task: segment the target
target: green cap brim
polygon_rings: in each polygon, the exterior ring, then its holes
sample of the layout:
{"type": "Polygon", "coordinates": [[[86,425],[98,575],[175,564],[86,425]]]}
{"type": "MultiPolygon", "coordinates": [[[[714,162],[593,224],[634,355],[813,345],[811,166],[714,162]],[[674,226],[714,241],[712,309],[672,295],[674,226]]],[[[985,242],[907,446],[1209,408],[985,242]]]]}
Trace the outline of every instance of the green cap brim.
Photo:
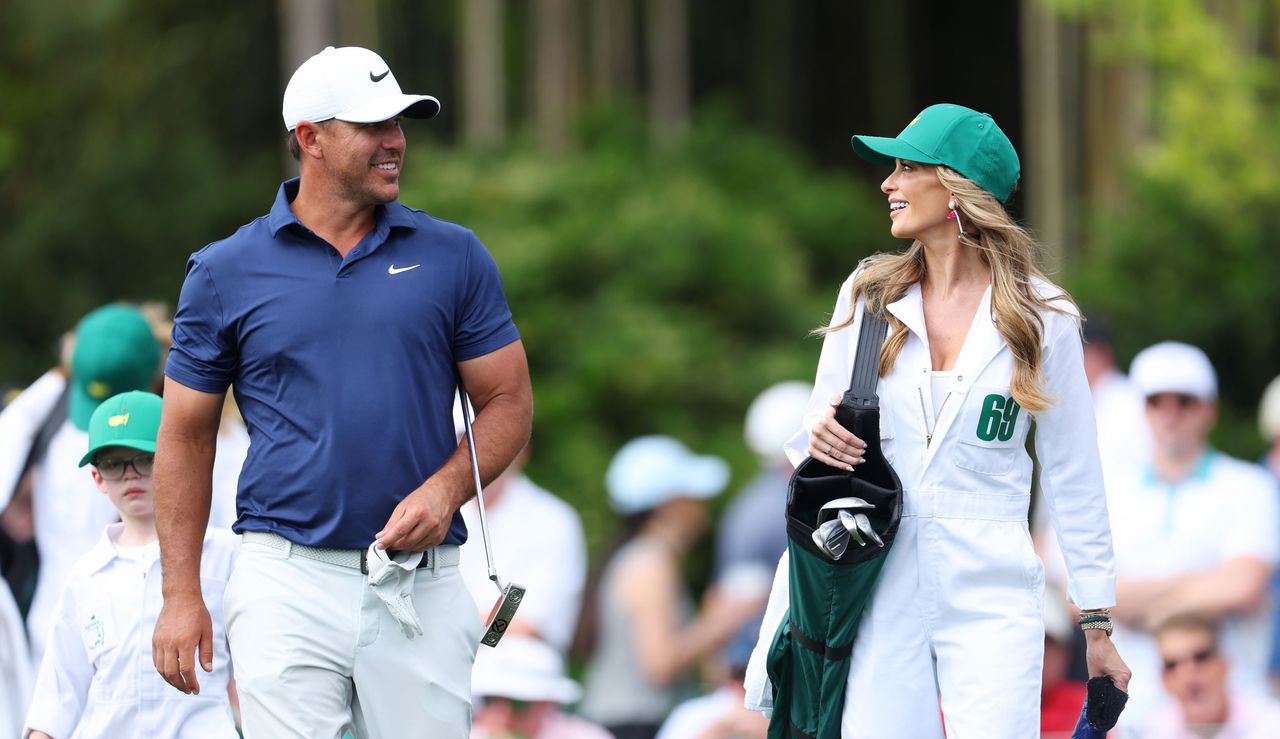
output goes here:
{"type": "Polygon", "coordinates": [[[942,164],[941,160],[926,154],[915,147],[897,138],[854,135],[851,139],[852,148],[861,157],[877,164],[893,165],[895,159],[899,159],[933,165],[942,164]]]}
{"type": "Polygon", "coordinates": [[[68,415],[74,426],[81,431],[87,431],[93,414],[101,401],[90,397],[84,385],[77,382],[71,381],[70,386],[68,408],[68,415]]]}
{"type": "Polygon", "coordinates": [[[101,449],[113,447],[121,447],[134,449],[154,454],[156,445],[155,440],[135,439],[112,439],[107,442],[91,448],[89,450],[80,461],[78,466],[83,467],[92,463],[94,457],[101,449]]]}

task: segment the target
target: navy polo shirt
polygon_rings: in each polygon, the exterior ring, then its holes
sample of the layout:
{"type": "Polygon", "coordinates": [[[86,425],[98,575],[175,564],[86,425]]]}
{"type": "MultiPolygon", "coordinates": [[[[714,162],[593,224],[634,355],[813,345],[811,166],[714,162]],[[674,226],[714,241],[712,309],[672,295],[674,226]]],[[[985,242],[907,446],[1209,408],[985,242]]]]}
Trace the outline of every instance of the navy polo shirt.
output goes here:
{"type": "MultiPolygon", "coordinates": [[[[299,189],[297,178],[283,183],[270,213],[190,256],[176,314],[166,376],[194,390],[218,394],[231,385],[252,441],[239,481],[236,532],[268,531],[304,545],[353,549],[368,547],[402,499],[432,475],[457,448],[452,412],[456,382],[456,363],[490,353],[518,339],[495,261],[471,231],[394,202],[376,208],[376,226],[345,257],[297,221],[289,205],[299,189]]],[[[468,533],[456,512],[445,543],[462,544],[468,533]]]]}

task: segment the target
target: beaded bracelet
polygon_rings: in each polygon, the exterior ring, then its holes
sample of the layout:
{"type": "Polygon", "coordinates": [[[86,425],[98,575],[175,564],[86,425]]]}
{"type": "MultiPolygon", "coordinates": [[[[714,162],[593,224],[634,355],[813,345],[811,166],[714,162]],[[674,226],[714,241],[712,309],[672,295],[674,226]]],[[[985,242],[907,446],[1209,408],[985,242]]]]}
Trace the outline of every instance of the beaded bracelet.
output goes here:
{"type": "Polygon", "coordinates": [[[1110,622],[1111,620],[1110,615],[1100,614],[1089,614],[1081,617],[1077,622],[1080,626],[1089,623],[1101,623],[1110,622]]]}

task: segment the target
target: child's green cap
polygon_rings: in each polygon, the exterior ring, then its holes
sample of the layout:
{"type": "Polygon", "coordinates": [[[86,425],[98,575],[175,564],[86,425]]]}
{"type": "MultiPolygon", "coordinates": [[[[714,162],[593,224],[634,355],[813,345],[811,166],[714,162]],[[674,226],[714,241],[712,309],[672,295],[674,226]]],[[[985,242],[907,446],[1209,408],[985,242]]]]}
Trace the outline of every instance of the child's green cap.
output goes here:
{"type": "Polygon", "coordinates": [[[86,315],[78,324],[75,335],[75,346],[71,363],[69,417],[77,428],[87,430],[93,411],[106,399],[122,392],[147,389],[158,372],[161,348],[143,314],[131,305],[118,303],[101,307],[86,315]]]}
{"type": "Polygon", "coordinates": [[[855,152],[864,158],[880,164],[893,165],[895,159],[935,165],[945,165],[976,183],[1003,203],[1008,201],[1020,176],[1020,162],[1014,147],[990,115],[955,104],[937,104],[927,108],[908,124],[896,138],[856,135],[850,140],[855,152]]]}
{"type": "Polygon", "coordinates": [[[90,418],[88,430],[89,449],[78,465],[82,467],[93,462],[96,452],[107,447],[125,447],[154,453],[161,414],[161,397],[145,391],[130,391],[113,396],[99,405],[90,418]]]}

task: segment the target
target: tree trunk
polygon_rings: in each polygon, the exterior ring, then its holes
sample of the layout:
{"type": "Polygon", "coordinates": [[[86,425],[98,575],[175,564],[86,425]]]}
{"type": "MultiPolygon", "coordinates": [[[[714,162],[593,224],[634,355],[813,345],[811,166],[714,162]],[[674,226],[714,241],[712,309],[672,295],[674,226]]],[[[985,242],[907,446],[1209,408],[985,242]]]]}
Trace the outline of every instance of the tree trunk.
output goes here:
{"type": "Polygon", "coordinates": [[[751,64],[754,83],[755,100],[752,105],[765,128],[783,137],[790,132],[795,110],[793,81],[796,56],[793,48],[794,28],[796,8],[789,0],[764,0],[756,3],[753,24],[753,35],[756,39],[755,59],[751,64]]]}
{"type": "MultiPolygon", "coordinates": [[[[338,21],[337,0],[278,0],[279,30],[281,37],[280,47],[281,80],[279,88],[281,94],[295,71],[302,63],[328,46],[336,44],[338,21]]],[[[281,153],[283,171],[287,177],[296,176],[298,164],[284,148],[281,153]]]]}
{"type": "Polygon", "coordinates": [[[867,2],[862,5],[864,17],[861,39],[864,43],[869,99],[869,130],[896,132],[917,113],[912,100],[912,54],[903,52],[903,41],[916,37],[910,24],[909,7],[902,2],[867,2]]]}
{"type": "Polygon", "coordinates": [[[462,99],[461,121],[463,137],[469,144],[481,146],[497,146],[505,139],[505,81],[503,57],[504,0],[463,0],[461,17],[462,27],[460,51],[460,87],[462,99]]]}
{"type": "Polygon", "coordinates": [[[590,9],[591,35],[591,85],[594,96],[601,99],[610,99],[616,92],[633,93],[636,88],[636,51],[634,18],[635,8],[633,0],[592,0],[590,9]]]}
{"type": "Polygon", "coordinates": [[[534,99],[535,121],[539,141],[549,151],[559,153],[567,151],[570,143],[568,129],[575,97],[577,53],[577,28],[576,3],[572,0],[535,0],[533,7],[534,15],[534,99]]]}
{"type": "Polygon", "coordinates": [[[687,126],[691,107],[688,20],[687,0],[647,0],[647,41],[650,90],[649,97],[650,121],[654,132],[660,137],[669,136],[687,126]]]}
{"type": "Polygon", "coordinates": [[[1021,34],[1023,74],[1023,172],[1021,188],[1027,219],[1044,247],[1045,267],[1055,271],[1077,251],[1076,209],[1078,201],[1080,146],[1078,112],[1081,100],[1079,73],[1079,30],[1077,26],[1059,20],[1043,8],[1040,0],[1021,0],[1021,34]]]}

